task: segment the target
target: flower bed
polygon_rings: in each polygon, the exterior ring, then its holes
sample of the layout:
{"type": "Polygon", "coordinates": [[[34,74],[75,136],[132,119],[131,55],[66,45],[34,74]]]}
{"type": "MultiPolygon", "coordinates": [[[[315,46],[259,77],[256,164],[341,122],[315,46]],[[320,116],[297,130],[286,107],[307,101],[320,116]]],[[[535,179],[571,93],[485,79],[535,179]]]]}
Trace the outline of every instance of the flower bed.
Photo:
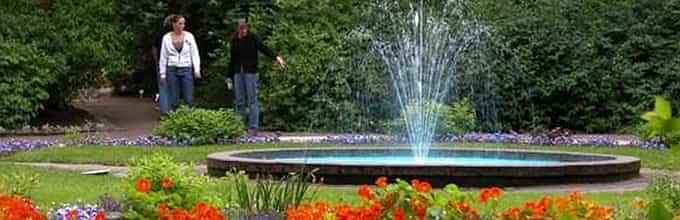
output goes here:
{"type": "MultiPolygon", "coordinates": [[[[543,145],[553,145],[604,146],[608,147],[623,146],[638,146],[644,149],[668,149],[660,140],[644,141],[634,136],[600,135],[561,135],[553,136],[545,134],[486,133],[469,133],[464,135],[443,135],[435,138],[435,143],[497,143],[543,145]]],[[[190,146],[191,143],[177,141],[157,136],[143,136],[132,138],[118,138],[95,136],[87,136],[70,143],[64,143],[36,140],[26,140],[18,138],[0,141],[0,155],[20,151],[30,150],[53,146],[82,145],[125,146],[190,146]]],[[[299,137],[279,136],[243,136],[234,140],[219,140],[217,144],[269,143],[283,143],[281,142],[332,144],[403,144],[408,143],[407,137],[381,135],[341,134],[334,135],[299,137]]]]}
{"type": "Polygon", "coordinates": [[[429,183],[416,180],[412,180],[411,185],[401,180],[391,184],[387,184],[387,178],[382,177],[376,181],[377,191],[366,185],[360,187],[357,193],[362,199],[361,204],[329,204],[323,201],[312,203],[302,204],[296,207],[292,207],[287,210],[287,220],[317,220],[352,219],[373,220],[392,219],[396,220],[413,219],[455,219],[470,220],[489,219],[512,220],[547,219],[573,219],[606,220],[614,218],[614,210],[597,204],[584,198],[580,193],[575,193],[562,197],[545,197],[537,201],[528,201],[521,206],[509,208],[505,210],[498,210],[498,201],[502,199],[503,191],[499,188],[494,187],[482,189],[478,198],[474,198],[467,194],[462,192],[454,185],[446,186],[441,193],[434,193],[429,183]]]}

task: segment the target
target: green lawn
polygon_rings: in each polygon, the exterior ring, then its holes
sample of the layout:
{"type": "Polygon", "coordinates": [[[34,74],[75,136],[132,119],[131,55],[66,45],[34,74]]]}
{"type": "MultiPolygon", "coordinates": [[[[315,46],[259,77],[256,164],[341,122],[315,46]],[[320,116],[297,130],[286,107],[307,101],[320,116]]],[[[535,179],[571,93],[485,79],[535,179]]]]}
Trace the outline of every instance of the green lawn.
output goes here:
{"type": "MultiPolygon", "coordinates": [[[[73,203],[78,201],[89,202],[95,201],[101,195],[108,194],[118,198],[123,198],[124,179],[112,176],[85,176],[75,172],[57,170],[14,165],[0,164],[0,169],[4,173],[22,173],[39,174],[39,184],[36,185],[30,196],[39,207],[47,208],[51,207],[55,204],[66,203],[73,203]]],[[[339,202],[355,202],[359,200],[356,194],[357,188],[352,186],[318,186],[317,191],[317,198],[334,203],[339,202]]],[[[636,192],[614,193],[588,193],[584,196],[601,204],[614,205],[628,204],[636,197],[645,197],[644,192],[636,192]]],[[[547,194],[539,193],[513,192],[509,192],[504,195],[500,208],[522,205],[524,201],[538,199],[545,195],[564,195],[564,193],[551,193],[547,194]]]]}
{"type": "Polygon", "coordinates": [[[87,176],[81,175],[77,172],[71,172],[24,166],[20,166],[0,164],[0,169],[3,174],[39,174],[39,182],[33,189],[29,196],[33,199],[39,207],[52,207],[53,203],[76,202],[80,200],[86,202],[95,201],[101,195],[107,194],[114,195],[120,195],[123,191],[122,179],[114,176],[87,176]]]}
{"type": "MultiPolygon", "coordinates": [[[[132,158],[148,155],[155,152],[164,152],[173,156],[180,161],[200,163],[204,163],[208,154],[218,152],[230,150],[245,149],[292,147],[321,147],[329,145],[273,144],[245,144],[241,145],[220,145],[185,147],[123,147],[91,146],[52,148],[26,152],[22,152],[6,157],[0,157],[0,161],[33,162],[78,163],[88,163],[112,165],[124,165],[132,158]]],[[[479,148],[504,148],[563,151],[625,155],[641,158],[643,167],[655,169],[662,169],[680,171],[680,151],[669,151],[647,150],[631,147],[619,147],[565,146],[539,146],[504,144],[478,144],[467,143],[463,144],[451,144],[439,145],[445,147],[452,147],[457,146],[479,148]]]]}

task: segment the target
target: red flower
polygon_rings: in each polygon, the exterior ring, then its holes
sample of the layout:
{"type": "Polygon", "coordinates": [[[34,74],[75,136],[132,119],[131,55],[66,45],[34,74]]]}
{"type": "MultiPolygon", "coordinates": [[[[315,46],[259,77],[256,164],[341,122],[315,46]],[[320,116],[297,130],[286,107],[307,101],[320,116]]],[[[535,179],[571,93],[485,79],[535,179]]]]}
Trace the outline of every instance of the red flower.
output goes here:
{"type": "Polygon", "coordinates": [[[151,190],[151,183],[149,179],[145,177],[143,178],[141,178],[136,181],[136,189],[138,192],[149,193],[151,190]]]}
{"type": "Polygon", "coordinates": [[[166,177],[161,180],[161,188],[167,190],[171,189],[174,185],[174,182],[168,177],[166,177]]]}
{"type": "Polygon", "coordinates": [[[393,219],[396,220],[405,220],[405,214],[406,216],[404,209],[403,209],[399,207],[397,208],[396,208],[393,215],[393,219]]]}
{"type": "Polygon", "coordinates": [[[380,188],[386,188],[388,184],[387,185],[388,178],[386,177],[380,177],[376,180],[375,184],[380,188]]]}
{"type": "Polygon", "coordinates": [[[422,181],[415,179],[411,181],[412,188],[413,187],[417,192],[421,192],[426,193],[431,191],[432,189],[430,183],[422,181]]]}
{"type": "Polygon", "coordinates": [[[95,220],[106,220],[106,217],[105,212],[102,208],[100,211],[98,211],[94,219],[95,220]]]}
{"type": "Polygon", "coordinates": [[[485,203],[490,199],[492,199],[499,198],[502,194],[503,193],[501,189],[497,187],[493,187],[491,188],[486,188],[481,190],[480,194],[480,198],[479,198],[481,203],[485,203]]]}
{"type": "Polygon", "coordinates": [[[366,199],[371,200],[373,199],[373,192],[369,186],[367,185],[361,185],[358,191],[359,196],[366,199]]]}

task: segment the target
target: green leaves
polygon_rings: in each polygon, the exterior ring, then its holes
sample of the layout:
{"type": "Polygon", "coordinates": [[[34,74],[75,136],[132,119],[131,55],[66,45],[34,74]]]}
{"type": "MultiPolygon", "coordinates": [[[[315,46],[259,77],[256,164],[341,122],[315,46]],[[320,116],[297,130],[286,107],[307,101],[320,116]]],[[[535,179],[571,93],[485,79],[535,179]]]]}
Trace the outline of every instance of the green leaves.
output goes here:
{"type": "Polygon", "coordinates": [[[662,202],[661,200],[655,200],[650,204],[648,212],[648,220],[671,220],[674,218],[673,217],[672,213],[668,210],[662,202]]]}
{"type": "Polygon", "coordinates": [[[0,51],[4,51],[0,54],[0,90],[0,114],[3,118],[0,122],[0,127],[11,128],[19,128],[29,123],[44,107],[44,103],[50,96],[48,85],[54,81],[54,76],[60,68],[60,63],[58,63],[33,44],[26,44],[18,41],[10,40],[0,40],[0,51]]]}
{"type": "Polygon", "coordinates": [[[665,98],[661,96],[657,96],[655,99],[655,103],[654,110],[645,113],[640,117],[647,121],[647,125],[646,138],[650,138],[659,137],[670,146],[670,145],[675,144],[677,140],[674,140],[680,131],[680,118],[676,118],[672,117],[672,110],[671,103],[665,98]]]}
{"type": "Polygon", "coordinates": [[[240,117],[233,110],[229,109],[211,110],[195,108],[180,107],[180,108],[171,113],[162,119],[160,124],[154,131],[155,134],[182,142],[193,144],[206,144],[215,143],[222,139],[236,138],[244,133],[244,124],[240,117]]]}

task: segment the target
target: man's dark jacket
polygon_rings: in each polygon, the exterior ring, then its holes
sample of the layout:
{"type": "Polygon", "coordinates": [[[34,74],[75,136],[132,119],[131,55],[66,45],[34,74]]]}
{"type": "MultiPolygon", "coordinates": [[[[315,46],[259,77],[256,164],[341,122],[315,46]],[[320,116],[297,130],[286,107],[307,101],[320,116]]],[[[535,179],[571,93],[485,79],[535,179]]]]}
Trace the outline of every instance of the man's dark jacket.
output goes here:
{"type": "Polygon", "coordinates": [[[276,57],[275,53],[270,48],[266,47],[258,36],[249,32],[245,37],[240,39],[236,35],[231,39],[230,60],[228,70],[228,76],[231,77],[236,73],[244,72],[253,74],[257,74],[258,56],[258,51],[263,53],[272,59],[276,57]]]}

